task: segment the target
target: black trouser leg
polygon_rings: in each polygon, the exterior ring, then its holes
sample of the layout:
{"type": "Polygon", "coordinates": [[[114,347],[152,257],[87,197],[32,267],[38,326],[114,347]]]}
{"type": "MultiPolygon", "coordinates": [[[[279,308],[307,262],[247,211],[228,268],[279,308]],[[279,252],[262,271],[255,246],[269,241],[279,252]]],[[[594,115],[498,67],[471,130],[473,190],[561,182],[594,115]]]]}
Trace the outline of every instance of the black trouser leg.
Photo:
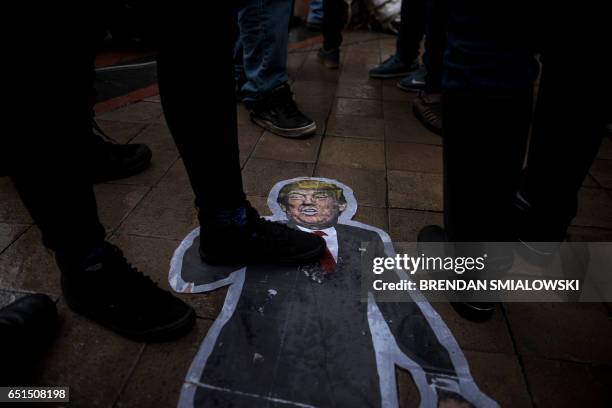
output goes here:
{"type": "Polygon", "coordinates": [[[342,35],[342,31],[345,21],[344,15],[346,8],[343,0],[323,0],[323,10],[324,14],[323,16],[322,31],[324,39],[324,43],[323,45],[326,50],[330,50],[341,46],[343,38],[342,35]]]}
{"type": "Polygon", "coordinates": [[[396,48],[398,57],[405,63],[408,64],[418,57],[420,48],[420,43],[423,38],[425,30],[425,0],[403,0],[401,4],[401,19],[396,48]]]}
{"type": "Polygon", "coordinates": [[[87,53],[72,52],[63,59],[60,67],[42,78],[39,90],[44,94],[61,98],[61,103],[41,104],[29,112],[31,123],[23,123],[22,134],[17,136],[18,143],[12,144],[14,156],[18,158],[11,170],[12,179],[25,205],[41,231],[45,246],[54,251],[79,254],[99,244],[104,240],[105,232],[98,219],[96,203],[90,178],[84,170],[91,146],[91,93],[93,77],[93,48],[87,53]]]}
{"type": "Polygon", "coordinates": [[[196,204],[203,212],[236,208],[244,203],[245,197],[242,186],[237,133],[236,104],[234,90],[233,52],[235,43],[234,2],[215,2],[208,11],[214,17],[202,25],[201,14],[192,6],[183,6],[176,10],[167,10],[168,15],[164,16],[166,24],[163,28],[158,63],[158,74],[161,100],[167,123],[185,164],[196,198],[196,204]],[[175,19],[181,24],[168,24],[175,19]]]}
{"type": "Polygon", "coordinates": [[[524,193],[531,206],[531,210],[521,229],[522,239],[530,241],[545,241],[558,242],[563,240],[570,222],[576,216],[579,191],[598,151],[604,132],[604,119],[603,104],[597,103],[601,82],[589,84],[590,79],[585,78],[586,83],[568,90],[566,76],[557,74],[564,71],[563,64],[567,61],[563,58],[549,58],[544,52],[542,75],[537,101],[527,164],[524,193]]]}
{"type": "Polygon", "coordinates": [[[443,62],[444,53],[446,49],[446,38],[449,13],[449,9],[448,0],[426,0],[426,37],[424,61],[427,70],[427,74],[425,80],[425,91],[428,93],[440,93],[442,84],[443,62]]]}
{"type": "Polygon", "coordinates": [[[449,241],[514,241],[514,227],[511,220],[513,200],[519,185],[529,129],[532,109],[532,89],[495,94],[480,92],[447,92],[443,93],[444,149],[444,191],[445,227],[449,241]]]}

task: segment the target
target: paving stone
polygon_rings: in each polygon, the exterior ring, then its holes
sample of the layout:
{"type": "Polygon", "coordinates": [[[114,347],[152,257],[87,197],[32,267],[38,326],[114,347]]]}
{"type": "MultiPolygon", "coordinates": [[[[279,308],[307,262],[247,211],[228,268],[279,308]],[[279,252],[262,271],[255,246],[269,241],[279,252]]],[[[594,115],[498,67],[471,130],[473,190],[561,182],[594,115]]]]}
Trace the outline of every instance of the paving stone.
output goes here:
{"type": "Polygon", "coordinates": [[[409,372],[396,366],[396,377],[398,393],[398,400],[400,408],[419,408],[420,397],[419,392],[409,372]]]}
{"type": "Polygon", "coordinates": [[[59,270],[56,265],[53,255],[42,244],[40,231],[36,227],[32,227],[18,238],[13,244],[0,254],[0,288],[21,291],[37,292],[57,295],[61,294],[59,270]]]}
{"type": "Polygon", "coordinates": [[[346,76],[340,76],[338,79],[338,86],[342,86],[344,83],[353,84],[359,83],[365,85],[369,85],[377,88],[382,89],[383,80],[379,79],[375,79],[361,73],[357,74],[348,72],[346,76]]]}
{"type": "Polygon", "coordinates": [[[298,74],[302,67],[306,59],[308,54],[303,52],[290,52],[288,56],[287,63],[287,72],[289,76],[295,78],[298,74]]]}
{"type": "Polygon", "coordinates": [[[344,40],[348,45],[352,42],[361,42],[357,46],[361,49],[366,49],[370,46],[375,48],[378,47],[378,41],[374,41],[380,38],[381,34],[376,32],[363,30],[354,30],[344,33],[344,40]],[[366,41],[369,41],[369,43],[362,43],[366,41]]]}
{"type": "Polygon", "coordinates": [[[337,115],[351,115],[376,118],[382,118],[382,107],[380,101],[363,99],[336,98],[333,109],[332,114],[337,115]]]}
{"type": "Polygon", "coordinates": [[[607,189],[612,189],[612,160],[604,160],[596,159],[593,164],[590,170],[590,175],[603,187],[607,189]]]}
{"type": "Polygon", "coordinates": [[[315,176],[335,179],[349,186],[353,189],[358,205],[382,207],[386,207],[386,187],[385,172],[365,169],[358,169],[353,167],[319,164],[315,170],[315,176]]]}
{"type": "Polygon", "coordinates": [[[143,198],[149,189],[147,187],[132,185],[110,184],[99,184],[94,187],[100,220],[109,233],[117,228],[120,224],[134,209],[143,198]]]}
{"type": "Polygon", "coordinates": [[[120,227],[120,233],[162,238],[180,240],[194,228],[198,225],[197,214],[194,204],[194,196],[191,190],[185,184],[175,185],[161,183],[157,187],[153,188],[120,227]]]}
{"type": "Polygon", "coordinates": [[[137,135],[148,125],[144,123],[116,122],[114,121],[102,120],[96,119],[97,123],[104,132],[111,138],[119,143],[125,144],[132,140],[137,135]]]}
{"type": "Polygon", "coordinates": [[[339,83],[337,89],[336,96],[343,98],[371,99],[380,100],[382,97],[382,90],[380,85],[361,81],[345,81],[339,83]]]}
{"type": "Polygon", "coordinates": [[[483,393],[499,403],[500,407],[532,407],[530,396],[521,369],[519,362],[516,356],[507,354],[489,353],[472,351],[466,351],[465,355],[468,361],[472,375],[479,388],[483,393]]]}
{"type": "Polygon", "coordinates": [[[243,182],[245,193],[251,195],[266,197],[274,184],[279,181],[292,178],[299,177],[311,176],[313,171],[314,165],[309,163],[295,163],[283,161],[253,158],[248,161],[243,172],[243,182]]]}
{"type": "Polygon", "coordinates": [[[145,344],[127,340],[92,322],[71,312],[64,303],[60,302],[58,314],[63,318],[63,324],[53,345],[40,365],[40,376],[34,384],[44,386],[70,386],[70,407],[108,407],[112,406],[129,374],[132,368],[138,359],[145,344]]]}
{"type": "MultiPolygon", "coordinates": [[[[141,237],[122,234],[113,237],[112,242],[121,248],[129,262],[156,282],[161,288],[171,291],[168,281],[168,276],[171,258],[174,252],[180,243],[180,240],[170,240],[155,238],[141,237]]],[[[176,295],[189,304],[195,309],[197,316],[204,318],[215,319],[222,308],[225,296],[225,290],[218,290],[209,293],[187,294],[178,294],[176,295]]]]}
{"type": "Polygon", "coordinates": [[[0,177],[0,222],[12,224],[32,224],[33,222],[28,212],[22,202],[10,178],[6,177],[0,177]]]}
{"type": "Polygon", "coordinates": [[[489,321],[480,323],[473,323],[465,320],[457,314],[450,304],[437,302],[431,304],[442,318],[458,342],[462,350],[480,351],[484,352],[514,354],[515,353],[511,337],[502,310],[498,308],[489,321]]]}
{"type": "Polygon", "coordinates": [[[250,119],[250,113],[243,104],[237,104],[237,122],[239,126],[244,125],[253,124],[250,119]]]}
{"type": "MultiPolygon", "coordinates": [[[[397,83],[384,83],[382,88],[384,101],[406,101],[411,102],[417,97],[418,93],[414,92],[407,92],[402,90],[397,87],[397,83]]],[[[397,78],[396,81],[402,80],[401,78],[397,78]]]]}
{"type": "MultiPolygon", "coordinates": [[[[343,69],[338,79],[339,82],[344,82],[367,81],[373,83],[371,84],[376,84],[380,85],[382,83],[380,79],[373,79],[369,78],[369,74],[368,73],[369,69],[363,69],[357,70],[345,70],[343,69]]],[[[376,66],[374,64],[372,67],[376,66]]]]}
{"type": "Polygon", "coordinates": [[[191,189],[188,176],[183,161],[179,158],[170,168],[163,178],[159,181],[158,186],[171,186],[182,187],[185,191],[190,191],[191,189]]]}
{"type": "Polygon", "coordinates": [[[315,135],[324,135],[326,130],[327,124],[327,119],[329,115],[329,112],[324,113],[322,112],[313,112],[305,110],[302,110],[302,113],[313,120],[316,124],[316,128],[315,135]]]}
{"type": "Polygon", "coordinates": [[[384,44],[386,45],[381,45],[380,49],[381,61],[381,62],[384,61],[396,53],[396,46],[394,45],[388,45],[384,44]]]}
{"type": "Polygon", "coordinates": [[[442,145],[442,138],[427,129],[412,115],[404,119],[400,120],[388,119],[384,121],[385,125],[385,140],[388,142],[408,142],[424,144],[438,145],[442,145]]]}
{"type": "Polygon", "coordinates": [[[252,153],[255,147],[264,131],[262,128],[250,122],[249,124],[243,124],[238,126],[238,135],[239,151],[241,163],[241,166],[245,166],[244,165],[252,153]]]}
{"type": "Polygon", "coordinates": [[[160,103],[141,101],[112,111],[101,115],[96,118],[102,120],[124,122],[149,123],[157,122],[162,116],[162,109],[160,103]]]}
{"type": "Polygon", "coordinates": [[[273,159],[293,162],[314,163],[317,159],[322,137],[318,135],[305,139],[294,139],[281,137],[265,131],[259,142],[255,148],[251,157],[265,159],[273,159]]]}
{"type": "Polygon", "coordinates": [[[318,60],[315,52],[310,52],[297,76],[298,80],[314,81],[337,82],[340,74],[338,70],[332,70],[324,67],[318,60]]]}
{"type": "Polygon", "coordinates": [[[428,173],[437,173],[441,174],[443,170],[442,155],[442,148],[438,146],[410,143],[387,142],[386,147],[386,162],[389,169],[428,173]]]}
{"type": "Polygon", "coordinates": [[[405,119],[413,115],[412,110],[412,104],[407,101],[383,101],[383,113],[385,120],[401,119],[405,119]]]}
{"type": "Polygon", "coordinates": [[[247,198],[252,206],[258,211],[261,216],[265,216],[272,215],[270,210],[267,204],[267,196],[265,197],[260,196],[248,195],[247,198]]]}
{"type": "Polygon", "coordinates": [[[340,165],[358,168],[377,170],[385,170],[384,155],[384,146],[382,142],[378,141],[334,137],[324,138],[319,161],[322,164],[340,165]]]}
{"type": "Polygon", "coordinates": [[[146,101],[151,102],[155,102],[160,103],[161,102],[160,95],[156,95],[154,96],[148,97],[143,100],[146,101]]]}
{"type": "Polygon", "coordinates": [[[196,354],[212,322],[212,320],[198,319],[195,329],[186,336],[174,342],[157,344],[147,344],[134,371],[130,377],[115,406],[116,408],[141,407],[173,407],[177,405],[180,391],[192,360],[196,354]]]}
{"type": "Polygon", "coordinates": [[[597,158],[602,159],[608,160],[612,160],[612,141],[609,137],[604,137],[598,153],[597,158]]]}
{"type": "Polygon", "coordinates": [[[375,51],[361,54],[357,54],[353,52],[349,52],[346,56],[341,67],[342,71],[341,75],[354,74],[358,75],[358,78],[366,78],[370,70],[378,65],[379,65],[380,55],[378,50],[375,51]]]}
{"type": "Polygon", "coordinates": [[[15,240],[28,229],[29,225],[18,224],[14,224],[0,223],[0,254],[15,240]]]}
{"type": "Polygon", "coordinates": [[[607,311],[603,305],[598,303],[575,303],[571,304],[559,303],[506,303],[505,307],[518,352],[522,355],[553,359],[559,359],[583,362],[603,362],[612,363],[612,347],[609,342],[612,337],[612,322],[608,317],[607,311]]]}
{"type": "Polygon", "coordinates": [[[574,242],[612,242],[612,230],[584,227],[577,227],[573,226],[568,229],[567,241],[574,242]]]}
{"type": "Polygon", "coordinates": [[[579,226],[585,226],[612,229],[612,194],[606,190],[590,188],[581,188],[579,193],[578,208],[578,214],[571,224],[579,226]]]}
{"type": "Polygon", "coordinates": [[[295,95],[295,100],[299,108],[305,110],[312,112],[318,112],[329,113],[336,91],[336,87],[328,82],[318,81],[307,81],[298,79],[293,83],[292,88],[295,95]]]}
{"type": "Polygon", "coordinates": [[[583,187],[600,188],[600,184],[592,177],[593,176],[587,175],[584,180],[582,186],[583,187]]]}
{"type": "Polygon", "coordinates": [[[422,227],[433,224],[443,226],[443,217],[441,213],[422,211],[417,211],[398,209],[389,209],[389,224],[391,238],[395,242],[416,242],[418,233],[422,227]]]}
{"type": "Polygon", "coordinates": [[[424,210],[439,211],[443,211],[442,180],[442,174],[408,172],[393,170],[388,171],[389,195],[389,207],[424,210]]]}
{"type": "Polygon", "coordinates": [[[365,139],[382,140],[385,135],[384,127],[385,123],[384,120],[377,118],[370,118],[352,115],[332,115],[329,120],[329,124],[325,135],[344,137],[361,138],[365,139]]]}
{"type": "Polygon", "coordinates": [[[523,362],[525,374],[528,381],[535,405],[539,408],[564,408],[587,407],[599,408],[610,407],[612,403],[612,366],[606,366],[592,367],[592,366],[562,361],[549,360],[534,358],[524,358],[523,362]]]}
{"type": "Polygon", "coordinates": [[[364,206],[360,205],[353,219],[353,220],[361,222],[381,229],[386,232],[388,232],[388,218],[387,209],[383,208],[364,206]]]}
{"type": "Polygon", "coordinates": [[[157,183],[163,176],[177,159],[179,155],[169,130],[165,125],[157,124],[151,124],[133,139],[131,143],[144,143],[151,149],[153,154],[151,164],[144,172],[131,177],[115,181],[115,183],[151,186],[157,183]]]}

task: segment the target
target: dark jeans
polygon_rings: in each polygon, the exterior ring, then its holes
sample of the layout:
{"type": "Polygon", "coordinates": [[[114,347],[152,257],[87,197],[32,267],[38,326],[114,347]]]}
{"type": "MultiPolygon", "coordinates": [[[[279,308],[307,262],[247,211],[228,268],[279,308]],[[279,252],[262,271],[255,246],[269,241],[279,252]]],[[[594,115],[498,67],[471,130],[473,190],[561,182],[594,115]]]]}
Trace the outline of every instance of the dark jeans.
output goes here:
{"type": "Polygon", "coordinates": [[[324,39],[323,46],[327,51],[341,46],[343,38],[341,33],[345,23],[346,5],[343,0],[323,0],[323,15],[322,32],[324,39]]]}
{"type": "Polygon", "coordinates": [[[598,14],[589,7],[581,7],[575,16],[573,28],[547,20],[529,2],[507,2],[503,4],[457,0],[452,4],[448,50],[445,59],[444,89],[443,93],[445,226],[450,241],[514,241],[520,228],[525,228],[522,238],[532,241],[561,241],[577,209],[577,195],[598,150],[604,131],[605,105],[603,101],[610,91],[606,62],[594,32],[577,22],[591,20],[598,14]],[[580,86],[568,86],[567,80],[576,76],[575,66],[567,63],[567,49],[579,49],[591,57],[581,76],[580,86]],[[527,223],[520,215],[518,223],[513,201],[521,183],[526,197],[532,206],[527,223]],[[532,120],[533,82],[537,75],[536,51],[542,54],[542,73],[536,106],[532,120]],[[526,167],[523,173],[523,165],[527,152],[530,124],[532,128],[526,167]],[[580,12],[594,14],[583,20],[580,12]]]}
{"type": "Polygon", "coordinates": [[[419,56],[420,46],[421,41],[425,32],[426,0],[403,0],[401,4],[401,13],[400,26],[397,38],[396,49],[396,54],[403,63],[409,64],[419,56]]]}
{"type": "Polygon", "coordinates": [[[442,88],[443,60],[447,42],[446,39],[449,14],[449,0],[426,0],[425,25],[426,34],[425,51],[423,58],[424,64],[427,69],[427,74],[425,78],[425,91],[428,93],[440,93],[442,88]]]}
{"type": "MultiPolygon", "coordinates": [[[[158,74],[162,102],[166,120],[185,163],[196,198],[196,205],[204,212],[235,208],[244,202],[238,150],[232,55],[234,37],[232,19],[234,8],[230,2],[218,2],[208,6],[208,11],[215,17],[202,24],[200,11],[193,6],[182,4],[175,9],[165,9],[155,13],[160,43],[158,74]],[[213,64],[210,60],[210,55],[215,55],[213,64]]],[[[92,185],[84,171],[91,132],[91,94],[93,63],[93,46],[92,23],[82,24],[75,18],[64,25],[71,40],[92,38],[90,52],[82,53],[63,37],[52,41],[41,35],[41,42],[50,41],[48,48],[63,64],[54,64],[43,78],[31,77],[32,86],[39,94],[54,99],[52,104],[38,104],[28,113],[34,121],[23,123],[22,133],[12,138],[4,152],[12,155],[10,174],[25,204],[42,232],[44,244],[54,251],[75,252],[87,250],[104,239],[105,232],[98,218],[92,185]]]]}

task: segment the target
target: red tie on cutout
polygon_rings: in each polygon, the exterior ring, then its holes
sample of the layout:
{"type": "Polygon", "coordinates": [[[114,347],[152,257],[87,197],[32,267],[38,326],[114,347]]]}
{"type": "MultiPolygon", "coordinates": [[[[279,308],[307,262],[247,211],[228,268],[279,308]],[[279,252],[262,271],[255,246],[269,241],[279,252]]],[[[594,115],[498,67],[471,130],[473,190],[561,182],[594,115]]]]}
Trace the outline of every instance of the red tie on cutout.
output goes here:
{"type": "MultiPolygon", "coordinates": [[[[325,272],[325,274],[331,273],[335,270],[336,266],[336,262],[332,254],[327,246],[324,254],[319,261],[321,266],[325,272]]],[[[325,232],[318,230],[311,232],[314,234],[322,237],[327,235],[325,232]]]]}

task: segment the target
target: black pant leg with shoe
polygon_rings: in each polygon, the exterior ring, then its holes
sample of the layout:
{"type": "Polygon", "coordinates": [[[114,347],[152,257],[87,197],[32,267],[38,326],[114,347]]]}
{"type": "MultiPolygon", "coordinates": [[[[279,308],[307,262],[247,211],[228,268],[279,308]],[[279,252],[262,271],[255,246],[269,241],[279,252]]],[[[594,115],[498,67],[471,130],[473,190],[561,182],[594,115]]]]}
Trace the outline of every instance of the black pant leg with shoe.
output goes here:
{"type": "Polygon", "coordinates": [[[542,52],[542,78],[536,109],[525,180],[526,197],[534,209],[532,231],[540,231],[534,238],[541,241],[562,241],[569,222],[576,214],[577,193],[597,152],[604,129],[604,109],[601,96],[610,91],[602,54],[596,45],[598,37],[592,33],[598,14],[596,10],[586,6],[576,10],[563,10],[564,6],[546,10],[526,1],[492,4],[488,2],[456,1],[452,3],[448,49],[445,59],[443,106],[444,111],[445,223],[450,240],[496,241],[515,240],[518,224],[511,225],[514,212],[513,201],[521,180],[531,116],[533,98],[531,89],[538,72],[536,53],[542,52]],[[591,58],[584,81],[578,86],[567,86],[567,79],[576,73],[567,62],[567,48],[583,48],[591,58]],[[546,11],[567,12],[576,24],[573,29],[561,25],[563,20],[548,20],[546,11]]]}

